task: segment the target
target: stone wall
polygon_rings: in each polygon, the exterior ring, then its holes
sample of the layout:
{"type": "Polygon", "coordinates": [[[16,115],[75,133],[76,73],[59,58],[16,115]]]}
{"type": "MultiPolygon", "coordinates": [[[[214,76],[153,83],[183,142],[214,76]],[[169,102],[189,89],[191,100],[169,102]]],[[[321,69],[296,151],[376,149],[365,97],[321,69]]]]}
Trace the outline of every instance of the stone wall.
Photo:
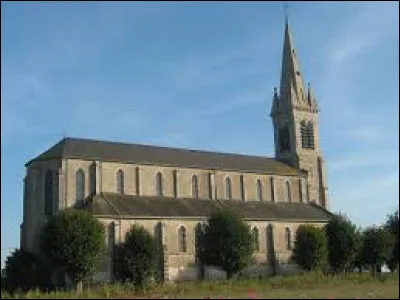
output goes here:
{"type": "Polygon", "coordinates": [[[163,196],[168,197],[193,198],[192,185],[192,176],[196,174],[198,185],[198,197],[205,199],[210,198],[210,187],[211,189],[213,198],[227,199],[226,190],[226,178],[229,177],[232,183],[232,198],[248,201],[254,200],[258,200],[257,193],[257,179],[261,180],[262,184],[262,201],[272,201],[271,186],[271,178],[274,178],[275,201],[288,201],[286,194],[286,182],[290,182],[291,196],[291,202],[298,202],[305,198],[300,196],[300,190],[299,182],[306,179],[298,176],[288,176],[273,174],[262,174],[205,170],[193,168],[180,168],[105,162],[95,162],[72,159],[68,160],[67,174],[65,186],[67,186],[66,201],[69,205],[72,205],[76,194],[75,183],[76,172],[81,168],[85,174],[85,193],[87,197],[90,193],[90,187],[89,170],[91,165],[96,163],[97,169],[97,175],[96,182],[99,182],[97,193],[102,192],[106,192],[115,193],[117,184],[116,177],[118,170],[122,170],[124,174],[124,193],[130,195],[157,196],[156,181],[156,174],[161,172],[163,180],[163,196]],[[243,178],[244,194],[245,198],[242,199],[241,175],[243,178]],[[209,177],[210,175],[214,177],[211,187],[209,177]]]}
{"type": "MultiPolygon", "coordinates": [[[[125,219],[121,220],[100,218],[99,220],[108,228],[113,227],[115,236],[113,239],[107,239],[108,242],[112,241],[116,243],[123,242],[126,234],[132,225],[136,224],[144,227],[151,233],[162,239],[164,247],[164,255],[163,259],[164,263],[162,266],[164,275],[164,281],[182,281],[195,280],[200,277],[200,272],[199,267],[196,263],[195,252],[195,229],[197,225],[203,223],[205,219],[164,219],[160,220],[150,219],[125,219]],[[186,229],[187,245],[187,252],[178,252],[178,228],[183,225],[186,229]],[[161,223],[163,226],[162,238],[156,233],[161,223]],[[111,224],[115,224],[114,228],[111,224]]],[[[251,277],[266,276],[272,274],[273,270],[269,260],[270,248],[267,237],[267,228],[271,225],[273,229],[273,247],[278,263],[276,270],[279,274],[283,274],[297,272],[298,270],[291,260],[292,250],[287,248],[287,244],[285,238],[285,229],[290,227],[291,237],[291,246],[294,245],[295,237],[295,233],[299,225],[304,224],[299,222],[287,222],[247,221],[251,228],[257,227],[259,231],[259,239],[260,249],[254,253],[254,265],[243,271],[241,276],[246,277],[251,277]]],[[[221,279],[226,278],[226,274],[221,269],[211,266],[205,266],[204,279],[221,279]]],[[[106,278],[112,278],[112,261],[105,255],[105,262],[99,272],[103,272],[103,275],[97,275],[104,277],[104,272],[110,272],[106,278]]],[[[308,223],[315,226],[323,226],[323,223],[308,223]]]]}

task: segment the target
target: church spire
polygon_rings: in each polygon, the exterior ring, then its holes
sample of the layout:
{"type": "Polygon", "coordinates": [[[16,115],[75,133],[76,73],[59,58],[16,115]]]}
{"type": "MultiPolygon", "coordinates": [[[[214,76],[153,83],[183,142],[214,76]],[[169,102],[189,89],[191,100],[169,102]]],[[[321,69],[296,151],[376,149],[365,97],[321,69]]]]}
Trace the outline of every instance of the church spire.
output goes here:
{"type": "Polygon", "coordinates": [[[302,76],[296,53],[294,46],[290,28],[289,23],[286,16],[285,23],[285,29],[283,51],[282,66],[282,70],[280,88],[280,96],[285,100],[294,105],[294,100],[303,101],[305,100],[304,89],[304,85],[302,76]]]}
{"type": "Polygon", "coordinates": [[[315,97],[312,94],[312,90],[309,91],[305,86],[302,73],[301,73],[296,51],[294,45],[288,18],[287,9],[286,7],[285,14],[285,24],[282,61],[281,70],[281,78],[280,82],[279,93],[274,93],[273,103],[271,111],[271,115],[281,112],[287,109],[291,109],[295,107],[300,107],[311,109],[318,109],[315,97]]]}

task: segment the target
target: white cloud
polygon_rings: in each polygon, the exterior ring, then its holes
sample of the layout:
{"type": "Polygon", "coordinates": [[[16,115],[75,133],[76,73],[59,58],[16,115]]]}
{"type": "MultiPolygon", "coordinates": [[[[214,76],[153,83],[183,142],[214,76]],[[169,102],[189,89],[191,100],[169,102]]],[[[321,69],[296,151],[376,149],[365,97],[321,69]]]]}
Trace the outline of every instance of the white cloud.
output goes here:
{"type": "MultiPolygon", "coordinates": [[[[362,105],[358,91],[361,87],[354,84],[354,77],[362,74],[364,65],[368,65],[368,57],[363,55],[368,51],[379,46],[389,37],[398,38],[398,10],[393,2],[370,2],[362,4],[357,14],[350,19],[343,22],[343,26],[339,25],[335,36],[327,43],[325,60],[321,72],[321,79],[318,83],[317,88],[320,92],[321,106],[325,134],[331,135],[333,139],[342,139],[342,142],[352,143],[361,142],[371,145],[382,142],[390,138],[390,132],[387,128],[388,122],[383,113],[372,111],[362,105]]],[[[368,151],[368,149],[359,149],[363,151],[368,151]]]]}
{"type": "Polygon", "coordinates": [[[396,157],[396,151],[386,150],[381,150],[367,149],[369,150],[361,153],[347,153],[342,154],[337,158],[329,159],[328,170],[336,174],[339,172],[352,172],[356,173],[361,168],[385,168],[389,167],[393,168],[394,165],[397,165],[396,161],[388,158],[396,157]]]}
{"type": "Polygon", "coordinates": [[[341,31],[341,34],[332,42],[333,44],[332,48],[329,54],[333,64],[342,64],[374,46],[378,45],[381,40],[386,38],[393,30],[393,26],[398,26],[396,25],[398,18],[398,7],[396,8],[393,2],[388,2],[381,1],[377,2],[368,2],[362,10],[352,19],[347,23],[341,31]]]}
{"type": "Polygon", "coordinates": [[[351,76],[360,69],[359,61],[355,60],[361,55],[371,48],[379,46],[382,42],[390,36],[398,37],[398,7],[396,10],[393,3],[380,1],[378,2],[368,2],[362,6],[362,9],[352,19],[343,22],[344,26],[339,26],[336,35],[328,41],[325,51],[325,63],[321,72],[322,78],[320,82],[319,87],[324,96],[325,101],[324,105],[337,112],[339,107],[341,114],[349,109],[354,112],[358,111],[350,104],[354,87],[351,76]]]}
{"type": "Polygon", "coordinates": [[[337,135],[344,137],[350,138],[353,140],[357,140],[375,143],[380,142],[390,137],[390,133],[389,133],[382,128],[376,125],[367,125],[363,126],[360,124],[358,128],[354,123],[354,127],[343,129],[338,129],[336,132],[337,135]]]}
{"type": "MultiPolygon", "coordinates": [[[[350,173],[348,177],[343,178],[343,182],[331,182],[330,186],[333,196],[331,201],[331,205],[334,211],[345,211],[353,221],[363,226],[371,225],[371,223],[380,224],[384,221],[387,213],[393,212],[398,204],[397,200],[399,196],[399,176],[398,172],[376,172],[376,174],[369,175],[365,177],[358,173],[358,176],[351,176],[350,173]]],[[[336,177],[336,180],[341,180],[340,178],[336,177]]]]}

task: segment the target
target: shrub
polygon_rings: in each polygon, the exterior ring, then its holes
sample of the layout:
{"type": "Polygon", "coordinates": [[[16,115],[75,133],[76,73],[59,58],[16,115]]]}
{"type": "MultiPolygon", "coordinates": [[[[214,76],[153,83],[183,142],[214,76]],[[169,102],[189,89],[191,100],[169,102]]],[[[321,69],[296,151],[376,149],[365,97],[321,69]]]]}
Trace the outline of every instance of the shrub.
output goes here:
{"type": "Polygon", "coordinates": [[[100,259],[104,252],[105,238],[105,232],[102,224],[88,213],[80,210],[68,209],[61,212],[51,218],[43,230],[41,237],[41,246],[43,253],[49,257],[57,266],[63,267],[71,278],[80,289],[82,280],[93,274],[100,261],[100,259]]]}
{"type": "Polygon", "coordinates": [[[327,266],[328,258],[328,254],[327,239],[324,230],[310,225],[300,225],[296,233],[296,239],[293,251],[293,258],[296,263],[302,268],[306,270],[311,271],[323,270],[327,266]]]}
{"type": "Polygon", "coordinates": [[[356,256],[357,252],[357,229],[355,225],[351,223],[351,221],[344,216],[340,215],[335,215],[329,222],[325,227],[325,231],[327,236],[327,241],[328,245],[329,253],[328,257],[330,266],[332,267],[335,272],[343,272],[348,269],[351,264],[354,260],[356,256]]]}
{"type": "Polygon", "coordinates": [[[13,293],[18,290],[21,290],[22,292],[26,292],[30,289],[34,288],[38,283],[36,273],[37,275],[37,262],[36,257],[32,254],[23,250],[16,249],[8,256],[5,262],[4,277],[2,280],[2,288],[3,288],[10,293],[13,293]]]}
{"type": "Polygon", "coordinates": [[[386,229],[382,228],[370,227],[365,230],[364,235],[362,253],[365,263],[371,267],[371,272],[375,275],[377,268],[383,265],[387,261],[390,256],[392,247],[392,237],[386,229]]]}
{"type": "Polygon", "coordinates": [[[393,240],[392,248],[390,252],[389,257],[387,262],[388,266],[392,272],[396,270],[398,268],[399,262],[399,213],[397,209],[393,214],[389,215],[388,214],[387,220],[385,224],[385,228],[392,236],[392,242],[393,240]]]}
{"type": "Polygon", "coordinates": [[[239,215],[229,210],[220,209],[213,212],[210,217],[207,224],[204,227],[204,231],[201,237],[202,248],[203,250],[199,255],[200,260],[207,265],[212,265],[220,267],[226,272],[228,279],[245,268],[250,264],[254,250],[254,245],[253,236],[249,227],[242,219],[239,215]]]}
{"type": "Polygon", "coordinates": [[[155,261],[157,257],[156,243],[154,238],[143,226],[133,225],[126,236],[125,242],[117,247],[117,255],[115,272],[118,279],[124,281],[129,281],[139,288],[143,288],[145,283],[154,273],[155,261]]]}
{"type": "Polygon", "coordinates": [[[354,258],[349,267],[350,272],[351,271],[355,269],[353,268],[358,268],[359,273],[361,273],[363,268],[367,265],[363,256],[363,252],[364,234],[363,230],[359,227],[356,231],[355,238],[355,243],[356,241],[355,248],[355,254],[354,258]]]}

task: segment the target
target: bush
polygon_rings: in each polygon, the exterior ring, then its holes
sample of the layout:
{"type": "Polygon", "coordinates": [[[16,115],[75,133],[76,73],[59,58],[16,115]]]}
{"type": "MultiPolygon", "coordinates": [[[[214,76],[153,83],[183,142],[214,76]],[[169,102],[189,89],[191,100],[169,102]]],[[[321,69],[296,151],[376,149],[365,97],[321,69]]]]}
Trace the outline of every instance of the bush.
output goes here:
{"type": "Polygon", "coordinates": [[[379,267],[383,265],[389,258],[391,253],[392,245],[392,237],[388,231],[383,228],[370,227],[365,230],[364,235],[362,253],[363,258],[366,264],[371,267],[371,270],[374,275],[379,267]]]}
{"type": "Polygon", "coordinates": [[[354,268],[358,268],[359,273],[361,273],[363,268],[367,265],[363,256],[363,252],[364,234],[363,230],[359,227],[356,231],[355,236],[355,243],[356,241],[355,248],[355,254],[354,258],[349,267],[349,271],[355,270],[354,269],[354,268]]]}
{"type": "MultiPolygon", "coordinates": [[[[88,213],[80,210],[69,209],[63,211],[51,218],[43,230],[41,237],[41,246],[43,253],[49,257],[56,265],[64,268],[73,281],[77,284],[87,277],[93,274],[98,265],[103,254],[105,242],[105,232],[102,224],[88,213]]],[[[81,283],[77,286],[81,289],[81,283]]]]}
{"type": "Polygon", "coordinates": [[[117,247],[117,255],[115,271],[116,276],[119,280],[132,282],[137,287],[142,288],[147,280],[154,274],[155,261],[157,257],[156,243],[154,238],[143,226],[133,225],[126,236],[125,242],[117,247]]]}
{"type": "Polygon", "coordinates": [[[296,233],[296,239],[293,251],[293,258],[296,263],[302,268],[308,271],[322,271],[327,266],[328,258],[328,254],[327,239],[324,230],[310,225],[300,225],[296,233]]]}
{"type": "Polygon", "coordinates": [[[330,266],[332,267],[335,272],[343,272],[348,269],[354,260],[356,256],[357,252],[357,229],[355,225],[351,223],[351,221],[344,216],[340,215],[335,215],[329,222],[326,226],[325,230],[327,237],[327,241],[328,245],[329,253],[328,257],[330,266]]]}
{"type": "Polygon", "coordinates": [[[387,263],[389,268],[393,272],[398,268],[399,262],[399,213],[397,209],[393,214],[389,215],[384,227],[392,236],[392,240],[393,242],[392,246],[387,263]]]}
{"type": "Polygon", "coordinates": [[[23,250],[15,249],[7,258],[5,262],[4,279],[2,273],[2,288],[3,288],[10,293],[13,293],[18,290],[25,292],[37,286],[38,282],[36,274],[37,274],[37,262],[36,257],[32,254],[23,250]]]}
{"type": "Polygon", "coordinates": [[[254,250],[254,243],[252,234],[249,226],[243,221],[239,215],[229,210],[216,210],[211,215],[208,221],[204,228],[200,243],[203,244],[201,253],[199,253],[199,259],[206,265],[212,265],[220,267],[226,272],[228,279],[245,268],[250,264],[254,250]]]}

